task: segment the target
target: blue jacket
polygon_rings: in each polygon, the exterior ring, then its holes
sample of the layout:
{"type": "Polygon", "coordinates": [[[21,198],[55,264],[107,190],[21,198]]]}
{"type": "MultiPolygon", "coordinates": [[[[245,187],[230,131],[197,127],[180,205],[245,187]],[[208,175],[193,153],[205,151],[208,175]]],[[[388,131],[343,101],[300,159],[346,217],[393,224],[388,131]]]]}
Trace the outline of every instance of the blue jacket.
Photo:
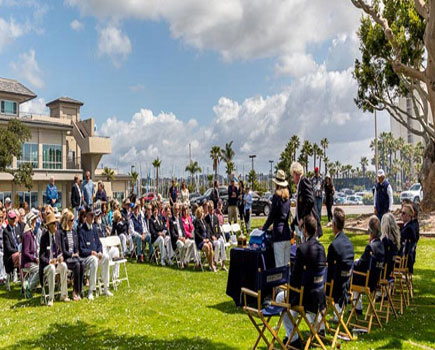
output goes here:
{"type": "Polygon", "coordinates": [[[56,203],[58,199],[58,193],[56,185],[54,185],[48,184],[46,188],[46,203],[51,205],[52,203],[52,201],[54,198],[56,203]]]}
{"type": "Polygon", "coordinates": [[[85,203],[88,205],[92,205],[93,204],[94,186],[94,185],[91,179],[90,178],[89,182],[85,179],[82,184],[82,191],[85,203]]]}
{"type": "Polygon", "coordinates": [[[85,258],[91,255],[92,250],[93,251],[102,253],[102,245],[98,233],[97,228],[95,224],[93,224],[90,230],[86,222],[80,227],[79,234],[79,250],[80,256],[85,258]]]}
{"type": "Polygon", "coordinates": [[[272,200],[271,210],[265,224],[263,226],[262,230],[266,231],[273,222],[272,240],[273,242],[288,241],[291,239],[289,223],[288,223],[290,212],[290,199],[283,201],[281,197],[274,193],[272,200]]]}

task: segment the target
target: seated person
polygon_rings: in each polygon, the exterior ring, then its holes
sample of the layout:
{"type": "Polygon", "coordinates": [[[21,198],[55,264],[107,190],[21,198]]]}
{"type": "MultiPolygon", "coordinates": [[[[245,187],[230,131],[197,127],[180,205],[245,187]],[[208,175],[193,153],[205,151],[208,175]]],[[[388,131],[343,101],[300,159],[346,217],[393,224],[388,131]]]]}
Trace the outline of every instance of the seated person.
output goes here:
{"type": "Polygon", "coordinates": [[[161,265],[164,266],[166,265],[165,261],[167,256],[165,245],[166,228],[159,214],[159,206],[156,202],[152,208],[153,214],[150,220],[150,225],[151,241],[154,248],[158,248],[160,250],[161,260],[161,265]]]}
{"type": "Polygon", "coordinates": [[[209,231],[211,235],[211,240],[213,244],[214,248],[214,262],[217,267],[219,260],[221,261],[221,266],[222,270],[227,271],[225,264],[225,262],[227,259],[225,247],[225,241],[220,227],[218,218],[214,214],[214,205],[213,201],[208,201],[208,213],[205,218],[205,222],[207,223],[209,231]]]}
{"type": "Polygon", "coordinates": [[[207,225],[204,219],[204,214],[203,207],[198,207],[195,213],[196,218],[194,223],[195,241],[196,246],[199,251],[204,251],[207,258],[209,264],[210,270],[216,272],[216,267],[214,266],[213,255],[213,245],[210,240],[211,236],[207,225]]]}
{"type": "MultiPolygon", "coordinates": [[[[317,221],[311,214],[305,217],[303,222],[305,242],[298,247],[296,253],[295,265],[291,276],[290,285],[300,290],[302,284],[302,280],[305,272],[314,277],[326,267],[326,257],[323,245],[316,239],[317,226],[317,221]]],[[[306,285],[304,286],[303,305],[310,323],[314,323],[317,312],[324,309],[326,305],[326,301],[324,288],[318,289],[313,289],[306,285]]],[[[289,337],[293,331],[294,326],[289,317],[285,315],[283,321],[287,336],[282,342],[287,343],[289,337]]],[[[300,296],[297,292],[290,291],[289,301],[291,305],[299,305],[300,296]]],[[[290,343],[291,347],[300,348],[302,344],[296,331],[290,343]]],[[[285,292],[280,292],[277,296],[277,302],[285,302],[285,292]]],[[[295,318],[298,313],[291,309],[291,315],[295,318]]],[[[324,330],[323,322],[319,330],[324,330]]]]}
{"type": "Polygon", "coordinates": [[[39,260],[36,241],[35,232],[36,222],[38,217],[34,213],[30,212],[30,213],[26,215],[26,223],[22,237],[21,269],[25,268],[29,270],[29,284],[26,284],[23,286],[27,296],[30,297],[31,295],[31,291],[35,289],[39,283],[39,260]]]}
{"type": "MultiPolygon", "coordinates": [[[[214,212],[214,213],[218,219],[219,220],[219,224],[220,226],[224,225],[225,221],[223,211],[223,203],[221,199],[220,198],[217,202],[217,207],[214,212]]],[[[227,241],[229,238],[228,236],[227,241]]]]}
{"type": "Polygon", "coordinates": [[[169,265],[172,265],[172,259],[174,255],[174,250],[171,242],[170,227],[170,223],[172,216],[172,210],[170,206],[166,205],[165,207],[163,219],[165,227],[165,232],[166,232],[164,240],[167,256],[167,261],[169,265]]]}
{"type": "Polygon", "coordinates": [[[179,254],[181,262],[181,268],[183,269],[186,262],[186,255],[190,257],[194,242],[190,239],[189,241],[187,238],[186,232],[184,231],[184,227],[181,215],[180,203],[176,202],[173,207],[173,215],[170,221],[170,232],[172,249],[175,251],[178,249],[179,254]]]}
{"type": "Polygon", "coordinates": [[[73,229],[74,223],[74,214],[68,210],[63,215],[61,219],[61,244],[63,257],[69,270],[73,272],[73,292],[72,296],[74,301],[80,301],[81,297],[84,280],[85,263],[79,256],[79,241],[77,232],[73,229]]]}
{"type": "Polygon", "coordinates": [[[103,295],[110,296],[114,296],[109,290],[109,256],[105,253],[103,253],[101,242],[99,238],[96,226],[94,224],[94,212],[91,207],[86,207],[86,221],[79,230],[79,255],[84,261],[87,269],[89,269],[90,275],[88,300],[94,300],[93,292],[96,290],[97,272],[99,265],[101,268],[101,275],[104,286],[103,295]]]}
{"type": "MultiPolygon", "coordinates": [[[[341,313],[342,308],[347,304],[347,296],[350,285],[351,270],[354,260],[354,251],[352,243],[343,231],[345,222],[345,212],[340,208],[335,208],[333,213],[332,224],[332,229],[335,236],[334,239],[328,248],[327,263],[328,261],[328,270],[327,281],[330,282],[334,280],[333,290],[332,295],[338,312],[341,313]]],[[[338,319],[334,313],[334,320],[338,322],[338,319]]]]}
{"type": "Polygon", "coordinates": [[[384,262],[387,267],[386,276],[387,280],[390,277],[395,265],[395,258],[398,254],[400,247],[400,229],[392,213],[387,213],[383,215],[381,222],[382,242],[383,243],[385,256],[384,257],[384,262]]]}
{"type": "Polygon", "coordinates": [[[194,234],[194,225],[193,225],[191,216],[189,212],[189,208],[186,204],[182,208],[182,217],[181,217],[184,230],[184,231],[186,235],[185,242],[186,240],[185,246],[187,247],[191,247],[190,252],[187,248],[185,255],[184,265],[187,266],[191,259],[196,259],[195,253],[196,249],[194,239],[193,240],[194,234]]]}
{"type": "Polygon", "coordinates": [[[39,272],[40,282],[43,287],[45,277],[47,281],[49,290],[48,303],[46,304],[50,307],[53,306],[55,286],[55,276],[57,271],[60,275],[60,287],[61,293],[60,300],[66,302],[70,301],[67,290],[67,271],[68,269],[62,253],[61,238],[61,232],[57,230],[58,222],[53,212],[46,215],[45,222],[47,228],[43,233],[41,237],[39,257],[39,272]]]}
{"type": "Polygon", "coordinates": [[[151,232],[151,228],[152,206],[151,204],[146,204],[144,208],[145,208],[144,215],[144,222],[146,234],[145,243],[147,242],[149,247],[149,254],[148,259],[149,261],[153,253],[153,248],[151,232]]]}
{"type": "Polygon", "coordinates": [[[402,256],[408,254],[408,267],[411,274],[413,273],[413,267],[415,260],[415,253],[417,241],[416,227],[413,223],[414,215],[414,210],[411,204],[406,204],[402,206],[401,213],[403,224],[401,231],[401,240],[400,238],[401,247],[399,253],[402,256]]]}
{"type": "Polygon", "coordinates": [[[9,210],[7,215],[8,219],[8,223],[3,232],[3,260],[5,269],[7,274],[11,274],[14,270],[14,268],[18,268],[20,264],[20,254],[19,250],[20,248],[20,244],[19,239],[17,235],[16,228],[17,216],[15,210],[9,210]]]}
{"type": "MultiPolygon", "coordinates": [[[[369,280],[368,284],[371,292],[375,290],[378,284],[380,276],[383,270],[383,266],[385,258],[384,246],[380,239],[382,234],[380,222],[377,216],[374,215],[370,217],[368,225],[369,243],[366,247],[365,250],[360,259],[356,260],[354,264],[354,270],[365,273],[369,270],[370,262],[372,257],[369,280]]],[[[366,277],[358,275],[353,275],[353,284],[360,285],[365,285],[366,277]]],[[[357,302],[356,311],[358,314],[362,314],[362,294],[357,302]]],[[[354,293],[354,298],[356,298],[358,294],[354,293]]]]}
{"type": "Polygon", "coordinates": [[[123,256],[124,256],[128,255],[127,244],[127,239],[129,226],[127,221],[126,221],[124,217],[119,210],[115,210],[113,214],[113,218],[111,235],[117,235],[120,239],[121,245],[121,249],[123,256]]]}
{"type": "MultiPolygon", "coordinates": [[[[143,263],[144,261],[144,252],[146,245],[146,241],[147,237],[146,233],[146,228],[141,211],[140,201],[138,199],[133,208],[132,214],[129,221],[129,225],[130,235],[135,243],[137,251],[137,261],[143,263]]],[[[151,237],[148,238],[150,241],[151,237]]]]}

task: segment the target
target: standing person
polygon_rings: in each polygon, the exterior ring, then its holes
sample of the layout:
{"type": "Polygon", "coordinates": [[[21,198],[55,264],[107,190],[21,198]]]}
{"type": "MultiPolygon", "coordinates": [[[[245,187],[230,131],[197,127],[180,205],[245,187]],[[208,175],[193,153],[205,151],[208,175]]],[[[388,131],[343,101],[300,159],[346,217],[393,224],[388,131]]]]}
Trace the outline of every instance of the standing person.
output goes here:
{"type": "Polygon", "coordinates": [[[242,221],[244,221],[244,202],[245,186],[243,181],[240,181],[238,185],[239,190],[238,207],[239,214],[241,222],[242,221]]]}
{"type": "Polygon", "coordinates": [[[81,227],[79,233],[79,253],[90,273],[90,278],[88,299],[92,301],[94,298],[93,294],[96,290],[97,272],[99,265],[101,268],[101,275],[104,287],[103,295],[110,296],[114,296],[109,290],[109,265],[110,261],[109,256],[105,253],[103,253],[102,245],[100,240],[98,234],[94,221],[95,214],[91,208],[87,206],[86,213],[86,221],[81,227]]]}
{"type": "Polygon", "coordinates": [[[66,302],[70,301],[67,290],[67,267],[62,253],[61,238],[61,233],[57,230],[58,222],[53,212],[46,216],[46,222],[47,230],[45,230],[41,237],[39,257],[39,276],[41,285],[43,286],[44,276],[47,280],[48,284],[49,294],[47,306],[53,306],[55,286],[55,278],[57,271],[60,275],[60,283],[61,295],[60,300],[66,302]]]}
{"type": "Polygon", "coordinates": [[[239,189],[235,186],[235,181],[234,176],[231,180],[230,185],[228,188],[228,221],[230,224],[235,223],[237,223],[237,219],[238,213],[237,214],[238,206],[238,202],[240,194],[240,193],[239,189]]]}
{"type": "Polygon", "coordinates": [[[291,236],[289,224],[288,222],[290,214],[290,196],[284,171],[280,169],[277,172],[276,177],[273,181],[277,187],[272,198],[271,210],[267,219],[262,228],[265,232],[273,223],[272,238],[275,260],[275,266],[279,267],[287,265],[290,261],[290,254],[291,236]]]}
{"type": "Polygon", "coordinates": [[[318,225],[316,233],[320,238],[323,234],[322,230],[319,216],[315,207],[313,190],[311,181],[304,176],[304,171],[302,165],[298,162],[292,162],[290,169],[291,176],[292,174],[293,181],[297,186],[296,209],[296,214],[294,219],[292,223],[292,229],[296,231],[301,239],[302,240],[304,239],[302,231],[303,221],[306,216],[311,215],[317,220],[318,225]]]}
{"type": "Polygon", "coordinates": [[[73,209],[75,219],[77,219],[78,215],[79,209],[82,203],[82,198],[83,198],[81,189],[80,184],[80,180],[77,174],[74,178],[74,182],[72,186],[71,199],[71,205],[73,209]]]}
{"type": "Polygon", "coordinates": [[[319,219],[322,215],[323,192],[323,189],[324,185],[323,180],[319,172],[319,168],[315,166],[315,173],[311,181],[312,183],[314,194],[315,200],[315,204],[319,219]]]}
{"type": "Polygon", "coordinates": [[[99,201],[106,202],[107,204],[108,198],[107,200],[107,195],[104,187],[104,183],[102,181],[98,181],[97,187],[98,187],[95,197],[95,199],[96,201],[101,200],[99,201]]]}
{"type": "Polygon", "coordinates": [[[55,180],[53,176],[49,178],[51,179],[50,180],[49,183],[46,188],[46,204],[48,204],[54,207],[58,200],[58,193],[57,188],[55,184],[55,180]]]}
{"type": "Polygon", "coordinates": [[[391,186],[388,180],[386,180],[384,170],[380,169],[377,174],[378,180],[375,187],[374,196],[374,212],[380,221],[383,215],[388,212],[392,212],[393,200],[393,191],[391,186]]]}
{"type": "Polygon", "coordinates": [[[187,187],[185,182],[183,180],[181,191],[181,201],[182,205],[190,205],[189,194],[190,196],[189,189],[187,187]]]}
{"type": "Polygon", "coordinates": [[[176,186],[176,182],[173,178],[172,183],[172,184],[168,191],[168,195],[169,201],[171,207],[171,209],[176,202],[177,202],[178,190],[176,186]]]}
{"type": "Polygon", "coordinates": [[[252,193],[249,186],[247,186],[245,192],[243,199],[244,205],[243,214],[244,212],[244,219],[246,227],[247,234],[249,234],[251,227],[252,204],[253,200],[252,193]]]}
{"type": "Polygon", "coordinates": [[[210,200],[212,200],[214,204],[214,207],[217,208],[217,204],[220,198],[219,189],[219,181],[217,180],[214,181],[214,186],[210,195],[210,200]]]}
{"type": "Polygon", "coordinates": [[[327,210],[328,222],[330,222],[331,221],[333,217],[332,208],[334,200],[335,188],[332,182],[331,178],[329,174],[327,174],[325,178],[324,190],[325,192],[325,203],[327,210]]]}
{"type": "Polygon", "coordinates": [[[89,171],[86,171],[85,175],[85,179],[82,183],[82,190],[84,202],[86,206],[92,206],[93,202],[94,193],[95,191],[93,181],[91,180],[90,173],[89,171]]]}

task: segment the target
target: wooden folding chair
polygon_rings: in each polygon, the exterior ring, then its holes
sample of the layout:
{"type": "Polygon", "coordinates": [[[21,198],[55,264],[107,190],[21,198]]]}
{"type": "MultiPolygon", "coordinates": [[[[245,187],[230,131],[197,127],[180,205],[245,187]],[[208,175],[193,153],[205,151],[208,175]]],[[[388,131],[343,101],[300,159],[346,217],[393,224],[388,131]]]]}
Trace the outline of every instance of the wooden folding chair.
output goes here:
{"type": "MultiPolygon", "coordinates": [[[[329,282],[325,282],[326,308],[325,310],[321,311],[321,321],[325,326],[325,331],[333,335],[331,342],[331,349],[335,349],[337,345],[338,338],[349,341],[357,339],[353,335],[349,330],[345,323],[343,315],[345,314],[346,306],[345,301],[340,313],[335,302],[333,294],[334,288],[334,278],[329,282]],[[333,315],[338,321],[335,329],[327,322],[326,317],[331,310],[333,315]]],[[[346,271],[344,270],[339,271],[342,277],[348,276],[349,280],[351,276],[353,265],[351,269],[346,271]]]]}
{"type": "Polygon", "coordinates": [[[309,334],[304,349],[309,349],[311,344],[325,350],[327,349],[324,343],[324,339],[318,334],[322,323],[322,316],[323,315],[320,309],[316,314],[312,323],[308,318],[303,302],[304,290],[319,290],[324,291],[327,274],[327,267],[324,268],[314,273],[307,271],[307,266],[304,265],[304,272],[302,278],[302,283],[299,289],[290,285],[288,290],[299,294],[299,303],[295,305],[291,305],[290,310],[297,312],[298,314],[295,319],[290,317],[294,327],[291,336],[290,334],[286,345],[288,349],[293,349],[289,344],[297,332],[302,342],[304,341],[299,328],[303,319],[309,329],[309,334]]]}
{"type": "Polygon", "coordinates": [[[393,272],[393,277],[394,279],[392,293],[392,299],[394,304],[398,305],[400,314],[403,315],[405,307],[409,306],[410,302],[410,288],[408,280],[408,263],[409,255],[407,254],[403,256],[396,256],[396,260],[393,272]]]}
{"type": "Polygon", "coordinates": [[[274,300],[275,294],[269,306],[262,308],[262,292],[269,288],[274,288],[283,285],[288,285],[290,273],[290,265],[280,267],[267,270],[258,269],[257,282],[257,292],[244,288],[240,289],[243,295],[244,301],[243,309],[247,314],[258,333],[258,336],[252,349],[255,350],[262,338],[269,350],[278,349],[287,349],[286,346],[280,338],[278,333],[282,323],[284,315],[287,314],[291,317],[289,311],[288,292],[286,296],[286,303],[279,303],[274,300]],[[257,308],[249,306],[248,301],[248,296],[256,299],[257,308]],[[270,323],[271,317],[279,317],[278,322],[274,328],[270,323]],[[273,336],[270,341],[265,334],[266,330],[273,336]],[[274,347],[277,342],[279,347],[274,347]],[[257,323],[258,318],[261,322],[257,323]]]}
{"type": "MultiPolygon", "coordinates": [[[[364,272],[357,271],[353,269],[351,277],[350,287],[351,301],[351,312],[346,323],[347,327],[351,326],[370,333],[374,318],[381,329],[383,327],[375,306],[376,296],[376,289],[371,290],[369,284],[370,274],[377,274],[379,269],[383,269],[383,261],[378,263],[371,253],[368,270],[364,272]],[[365,295],[368,300],[368,304],[364,319],[359,317],[356,311],[356,307],[360,298],[365,295]],[[354,282],[355,276],[361,276],[365,281],[363,285],[357,284],[354,282]],[[353,317],[355,318],[355,322],[351,323],[353,317]],[[353,296],[355,292],[356,297],[353,296]]],[[[379,278],[380,274],[378,274],[379,278]]]]}
{"type": "Polygon", "coordinates": [[[385,264],[379,283],[381,294],[381,299],[379,307],[377,311],[380,318],[385,319],[386,325],[389,321],[390,311],[397,319],[397,314],[392,298],[392,292],[394,284],[394,277],[390,276],[387,276],[388,264],[385,264]]]}

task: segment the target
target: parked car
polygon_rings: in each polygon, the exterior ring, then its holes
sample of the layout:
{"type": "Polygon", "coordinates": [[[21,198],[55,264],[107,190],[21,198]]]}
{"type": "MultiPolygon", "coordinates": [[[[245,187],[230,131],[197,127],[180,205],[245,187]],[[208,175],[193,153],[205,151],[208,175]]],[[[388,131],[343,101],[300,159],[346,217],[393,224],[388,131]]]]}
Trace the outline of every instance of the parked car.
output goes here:
{"type": "Polygon", "coordinates": [[[409,189],[409,190],[401,192],[400,195],[400,199],[401,203],[404,199],[408,199],[413,202],[418,203],[422,200],[423,200],[423,191],[422,187],[420,183],[414,183],[409,189]]]}
{"type": "Polygon", "coordinates": [[[157,194],[153,193],[154,192],[150,192],[145,194],[141,197],[146,201],[144,202],[148,203],[152,202],[152,201],[157,199],[157,194]]]}
{"type": "Polygon", "coordinates": [[[198,192],[193,192],[189,194],[189,199],[190,201],[194,200],[202,195],[198,192]]]}
{"type": "Polygon", "coordinates": [[[345,188],[340,191],[343,192],[346,196],[350,196],[355,194],[355,191],[351,189],[347,188],[345,188]]]}
{"type": "Polygon", "coordinates": [[[355,195],[351,195],[346,197],[346,203],[344,204],[355,205],[363,205],[363,198],[361,196],[355,195]]]}
{"type": "Polygon", "coordinates": [[[337,205],[342,205],[346,204],[346,198],[341,196],[336,196],[338,197],[334,197],[334,204],[337,205]]]}
{"type": "Polygon", "coordinates": [[[260,197],[257,192],[252,192],[253,201],[252,206],[252,214],[259,215],[263,214],[268,217],[271,207],[271,202],[268,198],[260,197]]]}
{"type": "MultiPolygon", "coordinates": [[[[213,188],[208,188],[202,196],[197,197],[190,200],[191,204],[195,204],[200,205],[206,200],[210,200],[210,196],[213,188]]],[[[228,199],[228,191],[227,187],[223,186],[219,186],[219,193],[220,197],[223,202],[223,205],[224,209],[226,208],[228,199]]]]}

